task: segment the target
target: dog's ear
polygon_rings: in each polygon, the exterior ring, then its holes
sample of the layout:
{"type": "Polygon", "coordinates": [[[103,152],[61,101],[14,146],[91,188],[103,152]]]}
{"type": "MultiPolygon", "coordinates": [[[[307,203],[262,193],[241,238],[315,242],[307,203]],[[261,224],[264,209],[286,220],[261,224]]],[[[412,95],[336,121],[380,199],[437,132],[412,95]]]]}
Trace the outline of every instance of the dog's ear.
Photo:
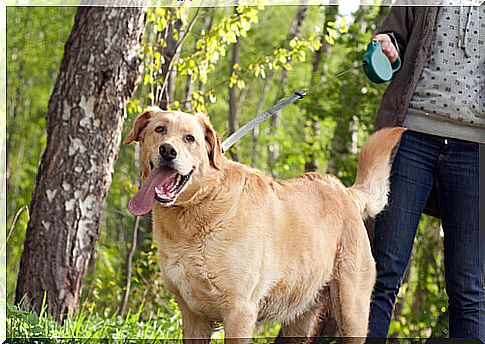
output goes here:
{"type": "Polygon", "coordinates": [[[201,113],[197,113],[195,115],[202,125],[205,131],[205,138],[209,159],[213,166],[217,169],[221,170],[222,158],[222,152],[221,143],[218,135],[214,129],[211,123],[209,117],[205,114],[201,113]]]}
{"type": "Polygon", "coordinates": [[[130,132],[123,142],[125,144],[129,144],[132,142],[137,142],[140,140],[140,136],[143,130],[147,125],[152,114],[153,109],[147,109],[146,111],[139,115],[137,117],[134,122],[132,130],[130,132]]]}

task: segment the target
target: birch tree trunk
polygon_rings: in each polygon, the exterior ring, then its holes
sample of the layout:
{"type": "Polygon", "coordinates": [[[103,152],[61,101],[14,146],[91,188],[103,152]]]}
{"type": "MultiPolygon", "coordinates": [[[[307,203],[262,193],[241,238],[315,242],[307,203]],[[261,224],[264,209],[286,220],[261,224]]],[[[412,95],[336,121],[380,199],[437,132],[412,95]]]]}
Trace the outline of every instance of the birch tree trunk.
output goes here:
{"type": "Polygon", "coordinates": [[[17,283],[16,303],[23,299],[27,307],[39,311],[45,293],[48,312],[60,320],[77,309],[84,275],[97,238],[101,211],[110,184],[114,165],[119,149],[126,103],[141,78],[140,44],[145,25],[146,7],[79,7],[73,28],[65,47],[64,55],[59,74],[49,102],[47,117],[47,147],[42,157],[30,210],[31,215],[27,230],[17,283]]]}

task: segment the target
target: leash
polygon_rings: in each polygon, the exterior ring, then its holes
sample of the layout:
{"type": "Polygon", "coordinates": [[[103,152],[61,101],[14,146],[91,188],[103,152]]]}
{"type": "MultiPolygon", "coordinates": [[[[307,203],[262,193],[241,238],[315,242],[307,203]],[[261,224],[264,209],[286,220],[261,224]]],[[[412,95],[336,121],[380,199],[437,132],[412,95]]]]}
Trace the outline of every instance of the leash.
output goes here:
{"type": "Polygon", "coordinates": [[[387,58],[382,52],[381,46],[380,42],[372,41],[368,46],[361,63],[339,73],[332,77],[310,87],[306,90],[297,91],[292,95],[279,101],[269,109],[258,115],[251,120],[228,137],[221,145],[222,153],[227,152],[229,148],[246,134],[257,126],[262,122],[273,115],[280,110],[289,105],[294,103],[298,100],[303,99],[307,93],[320,86],[326,83],[336,79],[344,75],[353,70],[364,66],[364,71],[367,77],[374,83],[380,83],[390,81],[393,75],[401,66],[399,57],[395,64],[391,64],[387,58]]]}
{"type": "Polygon", "coordinates": [[[301,90],[297,91],[292,95],[283,99],[275,104],[269,109],[258,115],[244,125],[228,137],[221,145],[223,153],[228,151],[228,149],[250,131],[256,127],[262,122],[273,115],[280,110],[293,103],[305,97],[307,93],[311,91],[317,87],[328,82],[336,79],[353,70],[363,66],[365,62],[360,63],[360,64],[343,71],[332,77],[312,86],[306,90],[301,90]]]}

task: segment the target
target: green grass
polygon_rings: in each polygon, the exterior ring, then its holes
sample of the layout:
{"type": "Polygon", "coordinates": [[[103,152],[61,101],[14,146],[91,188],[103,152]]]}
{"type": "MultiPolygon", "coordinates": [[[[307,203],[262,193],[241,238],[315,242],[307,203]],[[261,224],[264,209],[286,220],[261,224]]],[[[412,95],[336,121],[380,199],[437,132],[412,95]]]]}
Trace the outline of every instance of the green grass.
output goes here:
{"type": "MultiPolygon", "coordinates": [[[[58,324],[51,316],[47,315],[45,307],[39,314],[31,311],[27,311],[13,304],[7,304],[7,338],[28,339],[43,338],[56,339],[77,338],[76,343],[88,343],[98,340],[120,341],[124,342],[141,339],[150,340],[176,340],[181,342],[182,335],[181,330],[181,317],[176,304],[171,304],[173,315],[160,311],[155,314],[149,315],[147,320],[142,320],[143,309],[142,305],[137,313],[130,313],[124,318],[117,315],[105,318],[96,313],[82,310],[72,316],[67,317],[62,325],[58,324]]],[[[260,338],[254,342],[272,342],[279,331],[279,325],[268,325],[261,327],[256,336],[260,338]]],[[[222,328],[213,334],[213,342],[220,342],[224,338],[222,328]]]]}
{"type": "Polygon", "coordinates": [[[97,314],[82,310],[73,316],[67,317],[62,325],[58,324],[52,317],[46,314],[45,309],[38,314],[26,311],[12,304],[7,304],[7,338],[82,338],[89,342],[93,339],[123,340],[130,339],[181,339],[180,315],[177,311],[173,316],[162,312],[149,316],[146,321],[141,321],[142,308],[135,314],[128,314],[125,318],[115,315],[108,318],[102,318],[97,314]]]}

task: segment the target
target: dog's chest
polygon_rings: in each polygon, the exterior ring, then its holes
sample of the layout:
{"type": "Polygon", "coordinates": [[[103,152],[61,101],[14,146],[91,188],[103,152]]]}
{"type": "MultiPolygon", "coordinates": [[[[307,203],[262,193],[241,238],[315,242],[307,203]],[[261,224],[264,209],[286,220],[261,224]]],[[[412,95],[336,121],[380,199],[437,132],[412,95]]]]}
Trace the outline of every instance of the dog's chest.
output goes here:
{"type": "Polygon", "coordinates": [[[193,312],[206,316],[214,317],[218,316],[217,307],[215,307],[216,300],[220,299],[220,292],[211,281],[209,272],[204,257],[198,252],[194,252],[195,248],[176,249],[171,250],[164,247],[160,253],[160,263],[165,282],[170,290],[179,295],[193,312]]]}

